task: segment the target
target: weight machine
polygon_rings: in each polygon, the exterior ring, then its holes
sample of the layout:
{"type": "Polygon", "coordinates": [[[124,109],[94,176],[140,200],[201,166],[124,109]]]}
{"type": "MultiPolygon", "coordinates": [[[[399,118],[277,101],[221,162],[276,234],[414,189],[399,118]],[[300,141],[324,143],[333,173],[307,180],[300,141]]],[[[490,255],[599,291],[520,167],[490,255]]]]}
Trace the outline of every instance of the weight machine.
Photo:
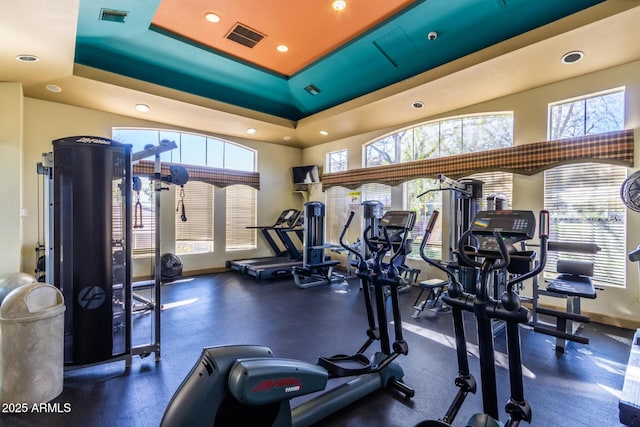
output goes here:
{"type": "Polygon", "coordinates": [[[159,361],[160,355],[160,230],[156,226],[155,280],[152,299],[144,302],[154,312],[152,342],[147,345],[132,347],[132,305],[137,296],[133,291],[131,282],[132,198],[132,161],[151,156],[155,157],[153,176],[156,206],[156,223],[159,224],[160,204],[159,194],[163,189],[162,182],[184,185],[189,177],[182,166],[172,166],[170,176],[161,176],[160,153],[177,147],[174,141],[162,140],[158,146],[147,146],[142,152],[131,154],[131,146],[102,137],[77,136],[53,140],[53,152],[43,154],[43,161],[37,164],[37,172],[44,177],[43,211],[45,252],[44,271],[45,280],[61,289],[66,300],[65,323],[64,363],[69,367],[77,367],[125,359],[126,366],[130,366],[133,354],[144,357],[153,352],[159,361]]]}
{"type": "MultiPolygon", "coordinates": [[[[456,251],[457,244],[460,237],[469,226],[471,221],[480,209],[483,183],[479,180],[469,179],[453,180],[440,173],[437,178],[438,187],[427,190],[415,198],[420,198],[434,192],[439,192],[443,194],[442,204],[444,216],[449,220],[446,236],[442,245],[443,262],[458,272],[459,279],[468,290],[474,288],[478,276],[474,268],[460,263],[456,251]],[[445,261],[444,253],[448,254],[445,261]]],[[[447,280],[437,279],[430,279],[419,282],[420,292],[413,304],[414,311],[413,318],[419,318],[426,308],[431,308],[435,311],[448,282],[447,280]],[[427,297],[420,302],[423,292],[427,292],[427,297]]],[[[469,241],[464,244],[470,245],[469,241]]]]}
{"type": "Polygon", "coordinates": [[[337,280],[343,280],[345,276],[334,273],[334,267],[340,264],[340,261],[331,259],[326,253],[326,249],[331,249],[337,246],[325,243],[325,206],[322,202],[313,201],[305,203],[303,213],[303,233],[304,237],[303,256],[303,262],[301,266],[293,266],[292,272],[296,286],[300,288],[306,288],[329,284],[337,280]]]}

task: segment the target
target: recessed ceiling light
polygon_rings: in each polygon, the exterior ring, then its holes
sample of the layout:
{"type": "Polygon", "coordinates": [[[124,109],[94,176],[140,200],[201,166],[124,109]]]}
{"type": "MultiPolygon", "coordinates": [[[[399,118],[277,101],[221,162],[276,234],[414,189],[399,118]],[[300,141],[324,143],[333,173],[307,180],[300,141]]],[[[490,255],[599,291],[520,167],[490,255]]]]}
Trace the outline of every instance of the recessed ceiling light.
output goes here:
{"type": "Polygon", "coordinates": [[[220,21],[221,19],[219,15],[215,13],[211,12],[207,12],[205,15],[205,19],[210,22],[215,23],[221,22],[220,21]]]}
{"type": "Polygon", "coordinates": [[[424,107],[424,103],[421,101],[414,101],[412,104],[412,108],[417,109],[422,109],[424,107]]]}
{"type": "Polygon", "coordinates": [[[247,134],[254,134],[256,133],[256,129],[254,128],[248,128],[246,131],[247,134]]]}
{"type": "Polygon", "coordinates": [[[324,130],[320,130],[319,134],[320,133],[322,135],[327,136],[329,134],[328,131],[324,130]]]}
{"type": "Polygon", "coordinates": [[[332,8],[337,11],[340,11],[345,9],[347,4],[345,0],[334,0],[332,4],[332,8]]]}
{"type": "Polygon", "coordinates": [[[283,140],[287,141],[291,140],[291,136],[287,135],[288,136],[284,136],[283,139],[283,140]]]}
{"type": "Polygon", "coordinates": [[[562,63],[567,64],[572,64],[578,62],[584,57],[584,53],[581,51],[572,51],[563,55],[561,59],[562,63]]]}
{"type": "Polygon", "coordinates": [[[289,50],[288,46],[281,44],[276,47],[277,51],[281,52],[283,53],[288,51],[289,50]]]}
{"type": "Polygon", "coordinates": [[[140,112],[145,113],[149,112],[151,108],[148,105],[144,104],[136,104],[135,109],[140,112]]]}
{"type": "Polygon", "coordinates": [[[25,55],[20,55],[16,56],[16,60],[20,61],[21,62],[35,62],[39,61],[39,58],[37,56],[28,54],[23,54],[25,55]]]}
{"type": "Polygon", "coordinates": [[[53,93],[59,93],[63,90],[58,86],[53,84],[49,84],[45,86],[47,90],[53,93]]]}

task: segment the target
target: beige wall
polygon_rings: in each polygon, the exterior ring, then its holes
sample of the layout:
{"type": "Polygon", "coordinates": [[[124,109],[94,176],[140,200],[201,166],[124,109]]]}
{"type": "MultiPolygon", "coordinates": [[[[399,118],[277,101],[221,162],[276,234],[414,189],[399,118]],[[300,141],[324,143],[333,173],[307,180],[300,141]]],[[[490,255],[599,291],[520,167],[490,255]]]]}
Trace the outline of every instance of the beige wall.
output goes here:
{"type": "Polygon", "coordinates": [[[22,89],[19,83],[7,83],[1,82],[0,87],[0,180],[0,197],[2,208],[0,212],[0,232],[2,244],[0,248],[0,274],[15,272],[20,270],[20,250],[22,242],[21,212],[22,188],[23,184],[21,162],[23,139],[22,125],[23,115],[22,89]]]}
{"type": "MultiPolygon", "coordinates": [[[[51,141],[67,136],[84,135],[110,137],[112,127],[132,127],[175,128],[161,124],[107,113],[24,97],[24,143],[21,176],[18,170],[20,151],[16,142],[11,142],[12,157],[2,156],[1,161],[7,165],[0,170],[0,176],[5,182],[24,181],[22,206],[30,213],[24,220],[24,238],[22,242],[12,237],[9,245],[5,245],[7,252],[22,255],[21,259],[16,257],[12,264],[2,268],[2,272],[19,270],[33,272],[35,265],[35,247],[38,240],[37,190],[42,178],[36,174],[36,163],[41,160],[41,154],[52,150],[51,141]]],[[[301,153],[300,149],[265,143],[220,136],[258,150],[258,168],[261,174],[261,189],[258,193],[258,224],[272,224],[281,210],[289,207],[302,208],[302,199],[293,192],[290,171],[291,166],[300,165],[301,153]]],[[[224,247],[225,241],[225,194],[224,189],[215,188],[215,253],[187,255],[181,256],[185,271],[203,271],[224,268],[228,259],[270,255],[270,251],[263,239],[258,236],[258,250],[225,253],[224,247]]],[[[161,252],[173,252],[175,205],[175,196],[173,191],[162,192],[161,207],[161,252]]],[[[9,196],[15,211],[0,221],[0,230],[5,235],[13,235],[20,231],[19,222],[19,192],[14,188],[9,196]]],[[[134,277],[151,276],[153,271],[152,259],[134,260],[134,277]]],[[[14,94],[13,89],[10,106],[20,111],[23,98],[14,94]]],[[[16,119],[9,122],[16,130],[10,140],[19,141],[21,127],[16,119]]],[[[20,89],[20,85],[16,84],[11,87],[20,89]]],[[[10,189],[3,185],[3,191],[10,189]]]]}
{"type": "MultiPolygon", "coordinates": [[[[38,240],[37,191],[39,179],[34,169],[43,152],[51,151],[51,141],[62,137],[82,134],[109,137],[113,126],[172,127],[127,117],[23,97],[19,83],[0,83],[0,103],[3,113],[0,119],[0,178],[2,182],[3,211],[0,215],[0,231],[3,237],[0,264],[0,274],[18,270],[32,272],[35,265],[35,246],[38,240]],[[21,208],[27,217],[21,219],[21,208]]],[[[636,129],[636,141],[640,141],[640,61],[600,72],[516,94],[433,117],[425,117],[424,121],[450,116],[491,111],[513,110],[515,116],[514,135],[516,145],[546,140],[547,104],[551,102],[626,85],[626,127],[636,129]]],[[[258,194],[258,224],[270,224],[281,210],[287,207],[301,207],[305,199],[292,191],[290,167],[301,164],[325,164],[326,153],[345,148],[349,149],[348,168],[362,167],[362,144],[397,129],[382,129],[377,131],[303,150],[248,140],[234,140],[258,150],[258,163],[261,174],[261,190],[258,194]]],[[[633,327],[640,326],[640,291],[637,265],[627,263],[627,286],[623,288],[608,288],[600,293],[597,300],[583,302],[583,310],[594,313],[598,319],[633,327]]],[[[223,268],[227,259],[269,255],[269,250],[260,238],[258,250],[229,253],[224,252],[224,210],[216,209],[216,241],[214,254],[183,256],[186,272],[223,268]]],[[[513,208],[539,211],[543,204],[543,173],[529,177],[516,175],[514,179],[513,208]]],[[[164,250],[170,250],[173,239],[173,193],[167,192],[163,197],[162,226],[164,250]]],[[[640,242],[640,214],[630,212],[628,216],[627,251],[635,248],[640,242]]],[[[151,263],[137,261],[135,275],[151,274],[151,263]]],[[[216,189],[215,199],[217,207],[224,206],[224,189],[216,189]]],[[[317,188],[310,193],[310,200],[324,200],[324,194],[317,188]]],[[[415,262],[417,267],[430,274],[423,263],[415,262]]]]}
{"type": "MultiPolygon", "coordinates": [[[[626,86],[626,107],[625,127],[636,129],[636,147],[640,147],[640,62],[635,62],[603,71],[500,98],[484,103],[449,112],[438,116],[424,118],[421,122],[459,115],[498,111],[514,111],[514,144],[524,144],[546,140],[547,132],[547,111],[549,103],[600,91],[626,86]]],[[[638,272],[638,265],[627,262],[626,281],[626,288],[615,288],[609,287],[604,291],[599,292],[596,300],[583,301],[583,311],[593,313],[595,319],[614,324],[622,324],[628,327],[640,327],[640,290],[638,272]]],[[[393,132],[398,129],[384,129],[379,131],[304,149],[302,163],[326,165],[326,153],[341,149],[348,149],[348,168],[358,168],[362,166],[362,145],[385,134],[393,132]]],[[[532,176],[514,175],[512,208],[538,211],[543,208],[543,172],[532,176]]],[[[627,250],[635,249],[640,243],[640,214],[629,211],[627,221],[627,250]]],[[[433,274],[423,262],[416,261],[413,265],[423,270],[423,278],[433,274]]],[[[629,169],[629,174],[638,169],[640,154],[636,149],[635,169],[629,169]]],[[[543,303],[557,306],[559,300],[545,299],[543,303]]],[[[323,201],[323,194],[319,191],[313,194],[314,199],[323,201]]],[[[394,199],[395,208],[402,208],[400,199],[394,199]]],[[[406,127],[417,123],[415,123],[406,123],[406,127]]]]}

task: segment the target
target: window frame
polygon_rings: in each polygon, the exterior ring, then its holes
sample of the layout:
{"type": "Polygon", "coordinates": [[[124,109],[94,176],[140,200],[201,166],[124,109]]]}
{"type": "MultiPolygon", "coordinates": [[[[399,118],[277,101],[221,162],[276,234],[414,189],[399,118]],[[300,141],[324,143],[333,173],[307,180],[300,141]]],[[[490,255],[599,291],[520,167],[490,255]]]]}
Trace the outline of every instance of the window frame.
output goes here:
{"type": "MultiPolygon", "coordinates": [[[[544,208],[550,211],[550,233],[552,237],[560,232],[560,227],[564,220],[564,235],[575,236],[581,239],[587,239],[586,243],[599,243],[594,236],[601,225],[612,223],[607,231],[614,232],[617,228],[615,222],[621,221],[622,230],[617,230],[617,236],[610,239],[599,239],[601,250],[598,254],[551,253],[544,271],[545,278],[557,275],[555,267],[558,258],[594,261],[594,273],[593,282],[600,286],[615,288],[626,288],[626,273],[627,211],[619,196],[619,189],[628,173],[627,167],[596,163],[580,163],[551,169],[544,172],[544,208]],[[572,180],[557,178],[551,183],[551,178],[567,170],[578,176],[587,168],[591,172],[574,184],[580,186],[578,191],[574,191],[571,195],[572,200],[557,202],[552,207],[551,202],[556,199],[552,193],[572,184],[572,180]],[[598,188],[581,186],[597,175],[608,181],[602,185],[608,188],[609,197],[593,191],[587,191],[586,188],[598,188]],[[576,206],[573,211],[565,209],[564,218],[558,217],[557,203],[563,206],[576,206]],[[606,205],[603,209],[599,206],[589,212],[584,208],[590,204],[598,203],[606,205]],[[607,210],[607,217],[598,217],[590,214],[607,210]],[[588,229],[589,233],[579,232],[581,228],[588,229]],[[586,233],[593,237],[586,237],[586,233]]],[[[587,124],[590,120],[587,116],[589,112],[587,105],[588,101],[622,93],[620,104],[614,107],[620,115],[613,120],[617,126],[604,131],[624,130],[626,90],[625,86],[614,88],[554,102],[548,104],[548,117],[547,134],[549,140],[559,140],[571,137],[596,134],[601,132],[590,133],[587,124]],[[576,122],[584,124],[582,133],[567,135],[563,132],[558,134],[558,130],[554,125],[554,109],[564,105],[573,104],[581,101],[585,102],[582,111],[583,118],[575,117],[576,122]]],[[[607,110],[606,115],[611,111],[607,110]]]]}
{"type": "MultiPolygon", "coordinates": [[[[157,144],[164,139],[176,140],[177,148],[161,154],[161,161],[182,164],[183,144],[190,139],[203,141],[203,151],[200,156],[192,154],[188,159],[196,159],[185,164],[196,166],[204,166],[245,171],[256,171],[258,162],[258,152],[254,149],[235,142],[225,140],[220,138],[194,132],[155,128],[112,127],[112,139],[125,143],[134,145],[134,150],[142,150],[146,144],[157,144]],[[251,161],[245,160],[231,163],[231,153],[235,150],[245,150],[251,158],[251,161]],[[140,135],[140,140],[129,141],[127,136],[130,131],[134,138],[140,135]],[[219,152],[219,156],[209,155],[212,150],[219,152]],[[196,160],[203,159],[202,163],[196,160]],[[233,168],[228,167],[233,164],[233,168]]],[[[203,253],[212,253],[215,249],[215,208],[212,202],[211,213],[212,229],[210,251],[204,252],[200,251],[185,253],[179,255],[187,255],[203,253]]],[[[155,239],[151,239],[150,246],[133,250],[135,258],[152,257],[154,253],[155,239]]],[[[179,226],[180,214],[176,213],[174,224],[174,233],[179,226]]],[[[178,252],[178,242],[177,235],[174,235],[174,252],[178,252]]],[[[257,219],[257,205],[254,204],[253,216],[257,219]]],[[[255,237],[249,244],[258,247],[255,237]]],[[[212,201],[215,199],[215,187],[212,187],[212,201]]],[[[180,189],[176,187],[176,205],[180,189]]],[[[133,230],[134,242],[137,230],[133,230]]],[[[187,204],[187,219],[189,214],[187,204]]],[[[152,209],[156,209],[153,203],[152,209]]]]}

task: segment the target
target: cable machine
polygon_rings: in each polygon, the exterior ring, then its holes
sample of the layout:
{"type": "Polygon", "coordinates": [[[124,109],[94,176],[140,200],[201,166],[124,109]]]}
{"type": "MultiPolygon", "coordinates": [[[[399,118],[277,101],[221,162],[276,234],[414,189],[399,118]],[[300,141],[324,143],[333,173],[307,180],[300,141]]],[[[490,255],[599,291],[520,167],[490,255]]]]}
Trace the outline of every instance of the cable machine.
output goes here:
{"type": "Polygon", "coordinates": [[[186,170],[179,166],[172,170],[170,176],[162,177],[159,154],[177,147],[174,141],[162,140],[158,146],[147,146],[142,152],[131,154],[131,146],[102,137],[74,136],[52,141],[53,152],[43,154],[43,161],[37,165],[37,172],[45,177],[43,196],[44,251],[39,241],[37,251],[45,253],[43,262],[38,259],[39,274],[44,266],[44,279],[61,289],[66,301],[64,357],[65,366],[73,367],[122,360],[130,367],[132,355],[144,357],[153,352],[159,361],[160,355],[160,238],[159,233],[161,181],[182,185],[188,180],[186,170]],[[156,208],[155,285],[152,303],[154,330],[149,344],[132,348],[132,303],[133,297],[131,272],[132,212],[132,161],[155,155],[153,179],[156,208]]]}

